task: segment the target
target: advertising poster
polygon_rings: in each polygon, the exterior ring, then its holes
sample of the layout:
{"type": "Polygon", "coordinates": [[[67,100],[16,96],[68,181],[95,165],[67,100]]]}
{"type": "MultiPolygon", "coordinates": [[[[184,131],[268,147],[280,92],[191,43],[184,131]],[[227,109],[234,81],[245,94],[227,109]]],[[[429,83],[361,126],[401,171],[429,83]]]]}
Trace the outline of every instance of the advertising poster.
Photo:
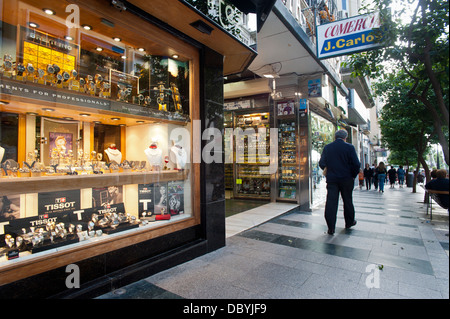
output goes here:
{"type": "Polygon", "coordinates": [[[71,211],[80,209],[80,189],[76,190],[72,190],[56,192],[48,192],[38,193],[38,214],[40,215],[52,213],[59,213],[71,211]]]}
{"type": "Polygon", "coordinates": [[[157,183],[159,184],[154,184],[154,214],[166,214],[168,211],[168,202],[167,193],[168,195],[167,187],[167,183],[157,183]]]}
{"type": "Polygon", "coordinates": [[[317,79],[313,80],[309,80],[308,83],[308,97],[320,97],[322,96],[321,87],[321,79],[317,79]]]}
{"type": "Polygon", "coordinates": [[[71,133],[67,133],[49,132],[49,156],[51,159],[52,155],[52,153],[55,149],[60,155],[62,151],[65,155],[70,150],[74,151],[73,150],[73,134],[71,133]]]}
{"type": "Polygon", "coordinates": [[[12,220],[20,218],[20,195],[16,195],[2,196],[0,194],[0,222],[3,222],[8,220],[12,220]]]}
{"type": "Polygon", "coordinates": [[[97,207],[101,206],[106,207],[109,205],[123,203],[123,186],[107,186],[109,187],[92,188],[92,207],[97,207]]]}
{"type": "Polygon", "coordinates": [[[152,184],[139,184],[138,186],[138,190],[139,212],[139,217],[142,217],[142,213],[145,212],[149,215],[151,215],[154,211],[154,185],[152,184]]]}
{"type": "Polygon", "coordinates": [[[176,215],[185,213],[184,212],[184,182],[180,181],[178,182],[169,182],[168,185],[168,199],[169,213],[172,215],[176,215]]]}

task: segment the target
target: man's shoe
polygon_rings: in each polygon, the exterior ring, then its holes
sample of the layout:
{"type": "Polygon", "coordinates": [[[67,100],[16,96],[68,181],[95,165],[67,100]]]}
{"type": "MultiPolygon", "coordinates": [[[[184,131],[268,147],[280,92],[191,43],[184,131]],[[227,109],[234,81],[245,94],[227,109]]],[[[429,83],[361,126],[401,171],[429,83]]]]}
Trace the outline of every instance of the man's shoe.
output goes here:
{"type": "Polygon", "coordinates": [[[333,230],[328,229],[327,233],[330,235],[334,235],[335,231],[333,230]]]}
{"type": "Polygon", "coordinates": [[[351,227],[356,225],[357,223],[357,222],[355,219],[351,225],[346,225],[345,228],[347,229],[351,228],[351,227]]]}

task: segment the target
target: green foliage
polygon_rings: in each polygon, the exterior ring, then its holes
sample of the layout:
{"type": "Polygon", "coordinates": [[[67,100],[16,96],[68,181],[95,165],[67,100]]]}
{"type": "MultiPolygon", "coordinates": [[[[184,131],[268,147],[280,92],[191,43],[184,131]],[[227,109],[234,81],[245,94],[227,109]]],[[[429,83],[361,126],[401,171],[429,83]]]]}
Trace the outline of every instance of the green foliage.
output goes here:
{"type": "MultiPolygon", "coordinates": [[[[448,149],[449,105],[449,2],[445,0],[397,0],[400,9],[394,9],[392,0],[374,0],[370,6],[363,7],[361,13],[379,10],[383,27],[383,48],[352,55],[344,66],[351,68],[353,76],[367,76],[377,81],[376,96],[382,96],[392,107],[401,108],[401,103],[415,106],[414,110],[408,110],[408,120],[410,127],[408,135],[416,128],[425,116],[431,120],[432,125],[426,129],[433,139],[438,139],[442,147],[447,164],[449,160],[448,149]]],[[[383,137],[390,134],[388,125],[403,125],[402,120],[387,122],[386,117],[392,117],[391,110],[383,113],[384,123],[381,127],[383,137]]]]}

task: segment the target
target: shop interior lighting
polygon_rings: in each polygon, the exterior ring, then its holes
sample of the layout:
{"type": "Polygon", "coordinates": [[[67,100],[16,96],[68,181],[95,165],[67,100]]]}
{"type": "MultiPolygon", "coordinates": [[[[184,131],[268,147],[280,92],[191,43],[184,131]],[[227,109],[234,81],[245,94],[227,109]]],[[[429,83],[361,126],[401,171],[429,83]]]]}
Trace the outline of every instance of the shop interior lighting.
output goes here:
{"type": "Polygon", "coordinates": [[[29,24],[28,25],[33,28],[39,28],[39,24],[38,24],[34,22],[29,22],[29,24]]]}
{"type": "Polygon", "coordinates": [[[54,10],[46,8],[41,9],[47,14],[50,15],[54,15],[56,14],[54,10]]]}
{"type": "Polygon", "coordinates": [[[72,41],[73,39],[73,37],[67,35],[66,37],[65,35],[65,39],[69,41],[72,41]]]}
{"type": "Polygon", "coordinates": [[[83,113],[79,115],[82,117],[89,117],[90,115],[91,114],[83,113]]]}
{"type": "Polygon", "coordinates": [[[139,120],[135,122],[138,123],[140,124],[145,122],[146,121],[139,120]]]}
{"type": "Polygon", "coordinates": [[[179,58],[179,55],[178,54],[174,54],[173,53],[172,58],[177,59],[179,58]]]}
{"type": "Polygon", "coordinates": [[[83,29],[88,30],[92,30],[93,29],[92,26],[84,24],[82,25],[83,29]]]}
{"type": "Polygon", "coordinates": [[[0,100],[0,105],[7,105],[10,103],[7,101],[0,100]]]}
{"type": "Polygon", "coordinates": [[[126,59],[128,57],[125,56],[121,56],[122,59],[126,59]]]}
{"type": "Polygon", "coordinates": [[[111,120],[116,121],[120,120],[120,118],[111,118],[111,120]]]}
{"type": "Polygon", "coordinates": [[[71,117],[63,117],[64,120],[73,120],[73,118],[71,117]]]}
{"type": "Polygon", "coordinates": [[[138,47],[138,51],[143,52],[145,51],[145,48],[141,48],[143,47],[139,48],[138,47]]]}
{"type": "Polygon", "coordinates": [[[56,109],[48,108],[42,108],[43,111],[50,112],[54,112],[55,110],[56,109]]]}
{"type": "Polygon", "coordinates": [[[100,52],[104,50],[101,48],[101,47],[98,47],[97,46],[96,51],[100,52]]]}
{"type": "Polygon", "coordinates": [[[93,121],[94,124],[102,124],[101,121],[93,121]]]}
{"type": "Polygon", "coordinates": [[[113,37],[113,40],[117,42],[120,42],[121,40],[121,38],[117,37],[113,37]]]}

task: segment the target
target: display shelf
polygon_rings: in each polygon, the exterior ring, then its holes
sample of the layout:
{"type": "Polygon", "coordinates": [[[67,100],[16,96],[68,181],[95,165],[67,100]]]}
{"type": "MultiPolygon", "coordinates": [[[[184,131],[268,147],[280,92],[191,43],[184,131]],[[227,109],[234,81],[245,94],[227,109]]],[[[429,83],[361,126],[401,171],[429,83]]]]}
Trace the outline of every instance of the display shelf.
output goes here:
{"type": "MultiPolygon", "coordinates": [[[[130,115],[136,118],[144,119],[151,122],[164,122],[182,125],[186,125],[191,120],[188,115],[157,110],[153,108],[142,106],[138,104],[127,103],[110,99],[91,96],[86,93],[81,93],[65,89],[42,85],[35,83],[31,84],[17,80],[0,77],[0,97],[2,101],[15,102],[13,107],[9,108],[7,104],[1,106],[0,111],[9,112],[13,112],[22,111],[27,112],[31,111],[41,115],[45,115],[41,108],[44,106],[54,107],[59,108],[51,115],[55,117],[63,117],[68,116],[72,117],[78,113],[97,111],[99,118],[96,118],[95,112],[91,117],[92,120],[105,120],[102,116],[106,115],[117,116],[130,115]]],[[[126,122],[118,122],[114,124],[131,124],[126,122]]]]}
{"type": "Polygon", "coordinates": [[[2,177],[0,180],[0,193],[4,196],[20,194],[58,191],[78,189],[101,187],[112,185],[118,186],[132,184],[149,184],[158,182],[177,181],[185,180],[189,174],[189,170],[178,171],[170,170],[171,171],[147,172],[127,172],[98,174],[76,175],[48,176],[36,177],[2,177]]]}

